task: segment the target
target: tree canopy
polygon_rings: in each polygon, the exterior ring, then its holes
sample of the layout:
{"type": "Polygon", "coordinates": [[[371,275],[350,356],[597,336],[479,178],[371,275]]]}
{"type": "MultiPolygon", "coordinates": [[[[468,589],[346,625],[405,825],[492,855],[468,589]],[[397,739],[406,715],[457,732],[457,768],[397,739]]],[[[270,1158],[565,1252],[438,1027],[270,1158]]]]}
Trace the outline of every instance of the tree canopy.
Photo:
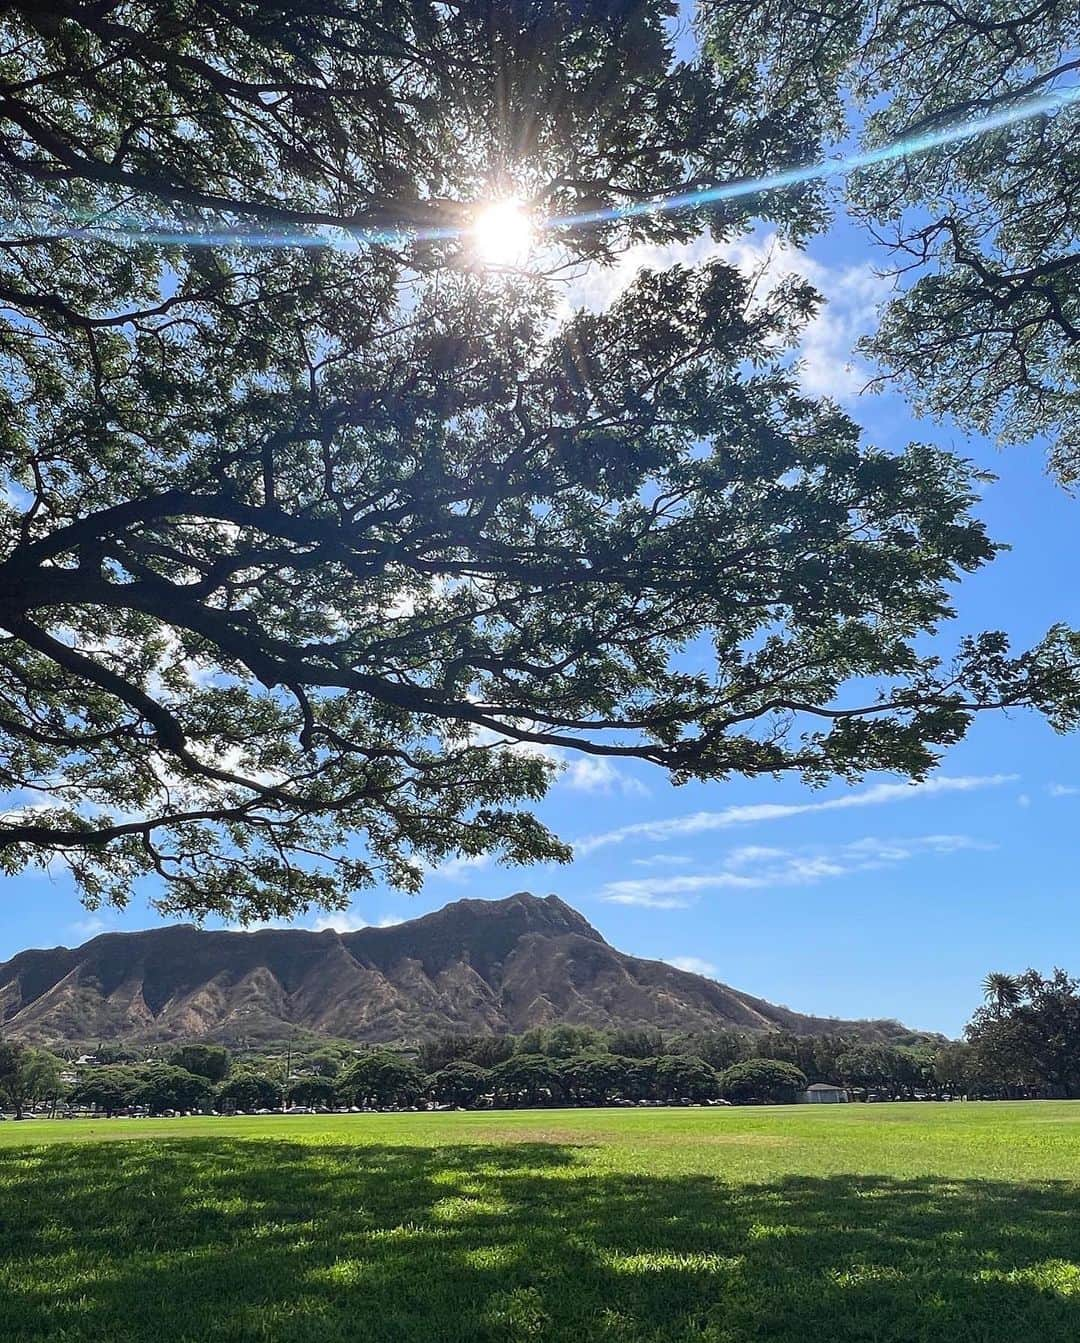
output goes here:
{"type": "Polygon", "coordinates": [[[1070,1097],[1080,1094],[1080,982],[1058,967],[1047,977],[1032,968],[1015,977],[996,972],[986,977],[988,1003],[976,1011],[965,1033],[972,1050],[966,1066],[975,1080],[990,1079],[991,1084],[1008,1089],[1043,1088],[1053,1095],[1070,1097]]]}
{"type": "Polygon", "coordinates": [[[136,1103],[145,1078],[144,1072],[137,1067],[107,1064],[86,1069],[73,1088],[70,1099],[76,1106],[92,1106],[105,1111],[107,1116],[111,1116],[118,1110],[136,1103]]]}
{"type": "Polygon", "coordinates": [[[178,1068],[205,1078],[212,1083],[219,1083],[225,1079],[230,1070],[231,1058],[229,1051],[223,1046],[201,1043],[188,1043],[180,1046],[170,1054],[169,1063],[178,1068]]]}
{"type": "Polygon", "coordinates": [[[806,1089],[807,1079],[804,1073],[791,1063],[763,1058],[736,1063],[722,1073],[719,1080],[720,1092],[725,1098],[738,1101],[753,1100],[775,1103],[794,1101],[796,1094],[806,1089]]]}
{"type": "Polygon", "coordinates": [[[233,1109],[243,1111],[269,1110],[280,1107],[282,1100],[282,1088],[279,1082],[257,1071],[234,1071],[217,1089],[215,1103],[219,1109],[233,1109]]]}
{"type": "Polygon", "coordinates": [[[462,1106],[473,1105],[491,1086],[488,1070],[466,1060],[459,1059],[450,1062],[429,1076],[426,1084],[428,1092],[436,1102],[462,1106]]]}
{"type": "Polygon", "coordinates": [[[336,1084],[338,1095],[350,1104],[363,1106],[413,1105],[423,1092],[424,1076],[418,1066],[411,1060],[384,1049],[373,1049],[364,1052],[342,1073],[336,1084]]]}
{"type": "Polygon", "coordinates": [[[694,1056],[669,1055],[660,1058],[655,1069],[655,1084],[657,1093],[661,1099],[701,1101],[714,1098],[719,1090],[717,1073],[709,1064],[694,1056]]]}
{"type": "Polygon", "coordinates": [[[536,1105],[554,1100],[562,1096],[564,1088],[561,1061],[543,1054],[519,1053],[496,1065],[490,1072],[495,1094],[503,1103],[511,1105],[536,1105]]]}
{"type": "Polygon", "coordinates": [[[310,1076],[296,1079],[289,1084],[285,1092],[286,1099],[291,1105],[308,1106],[330,1106],[335,1102],[337,1095],[336,1081],[331,1077],[310,1076]]]}
{"type": "Polygon", "coordinates": [[[208,1108],[214,1092],[212,1083],[206,1076],[188,1071],[182,1067],[165,1064],[155,1064],[147,1068],[142,1081],[135,1096],[136,1103],[145,1106],[150,1113],[155,1114],[167,1110],[179,1110],[183,1111],[208,1108]]]}
{"type": "MultiPolygon", "coordinates": [[[[1080,479],[1080,271],[1080,102],[1075,97],[1033,115],[919,154],[884,159],[850,176],[844,204],[889,250],[902,285],[866,346],[923,408],[1007,441],[1049,440],[1053,470],[1069,485],[1080,479]]],[[[1022,7],[1004,0],[958,6],[929,0],[830,0],[810,6],[799,0],[705,0],[717,59],[759,85],[763,101],[780,112],[794,102],[809,108],[823,147],[840,141],[854,122],[867,149],[923,138],[964,123],[1005,117],[1031,101],[1075,89],[1080,75],[1080,10],[1069,0],[1039,0],[1022,7]]]]}
{"type": "Polygon", "coordinates": [[[19,1042],[0,1040],[0,1104],[13,1110],[17,1120],[23,1118],[24,1109],[31,1101],[56,1096],[61,1087],[59,1059],[47,1050],[31,1047],[19,1042]]]}
{"type": "MultiPolygon", "coordinates": [[[[847,416],[800,393],[787,357],[818,298],[798,281],[763,296],[729,263],[642,273],[606,311],[564,314],[544,264],[529,274],[478,269],[458,233],[481,201],[515,190],[541,215],[598,213],[668,190],[803,161],[815,129],[798,97],[764,111],[754,87],[713,60],[675,63],[663,4],[329,6],[302,4],[210,7],[180,26],[167,5],[15,7],[1,21],[10,38],[0,69],[0,179],[14,213],[0,261],[3,420],[0,429],[0,778],[12,803],[0,820],[0,864],[67,863],[88,901],[123,901],[139,876],[160,878],[164,910],[251,919],[346,903],[354,890],[381,879],[414,890],[427,863],[490,851],[511,862],[567,858],[569,849],[531,814],[567,752],[651,762],[676,781],[793,772],[813,783],[883,769],[921,778],[981,709],[1032,705],[1071,727],[1077,710],[1077,636],[1063,628],[1015,656],[1002,633],[973,634],[932,655],[925,641],[950,615],[950,585],[997,550],[972,512],[979,480],[969,465],[928,445],[866,444],[847,416]],[[320,227],[357,240],[355,246],[315,245],[320,227]]],[[[560,261],[602,260],[634,238],[689,237],[704,221],[694,213],[606,219],[557,235],[560,261]]],[[[723,238],[760,212],[798,236],[822,219],[812,188],[716,207],[707,222],[723,238]]]]}
{"type": "MultiPolygon", "coordinates": [[[[93,225],[93,237],[123,230],[184,240],[206,226],[215,238],[261,226],[265,240],[308,240],[322,226],[409,247],[403,236],[418,230],[440,236],[467,221],[494,189],[513,188],[550,216],[576,215],[653,199],[657,192],[800,161],[812,144],[802,137],[806,108],[769,113],[738,76],[719,77],[706,60],[675,60],[667,6],[654,0],[585,0],[570,7],[551,0],[466,0],[449,8],[422,0],[406,5],[309,0],[203,5],[181,19],[170,0],[116,0],[104,7],[59,0],[45,10],[33,3],[8,5],[4,20],[2,167],[8,196],[36,234],[44,221],[93,225]]],[[[576,250],[599,256],[616,235],[687,237],[697,230],[694,221],[673,217],[596,222],[572,243],[576,250]]],[[[776,195],[771,210],[804,227],[818,212],[811,190],[776,195]]]]}

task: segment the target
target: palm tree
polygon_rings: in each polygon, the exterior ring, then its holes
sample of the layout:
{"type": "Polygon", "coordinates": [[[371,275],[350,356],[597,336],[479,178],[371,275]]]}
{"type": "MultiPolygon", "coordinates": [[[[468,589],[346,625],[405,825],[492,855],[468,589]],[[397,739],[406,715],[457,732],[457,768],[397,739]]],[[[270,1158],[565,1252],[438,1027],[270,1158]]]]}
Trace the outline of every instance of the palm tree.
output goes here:
{"type": "Polygon", "coordinates": [[[991,972],[982,980],[983,995],[996,1012],[1000,1013],[1016,1005],[1020,999],[1020,990],[1016,977],[1000,972],[991,972]]]}

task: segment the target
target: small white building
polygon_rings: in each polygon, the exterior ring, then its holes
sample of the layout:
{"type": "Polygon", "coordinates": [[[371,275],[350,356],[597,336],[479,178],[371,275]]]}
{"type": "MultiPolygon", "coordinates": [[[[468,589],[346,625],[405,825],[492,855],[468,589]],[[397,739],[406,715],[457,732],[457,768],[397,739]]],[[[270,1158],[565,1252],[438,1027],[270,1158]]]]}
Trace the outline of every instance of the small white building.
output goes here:
{"type": "Polygon", "coordinates": [[[832,1103],[847,1102],[850,1098],[847,1089],[831,1084],[818,1082],[813,1084],[798,1096],[799,1103],[832,1103]]]}

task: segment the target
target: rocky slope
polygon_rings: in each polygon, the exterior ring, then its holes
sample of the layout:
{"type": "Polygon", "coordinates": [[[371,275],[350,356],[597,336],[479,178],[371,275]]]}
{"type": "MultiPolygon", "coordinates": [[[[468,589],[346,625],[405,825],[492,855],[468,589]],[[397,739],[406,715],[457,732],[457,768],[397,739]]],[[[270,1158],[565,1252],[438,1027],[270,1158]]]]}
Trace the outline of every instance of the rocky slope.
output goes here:
{"type": "Polygon", "coordinates": [[[785,1027],[804,1034],[847,1027],[881,1039],[898,1037],[905,1029],[893,1022],[851,1023],[802,1015],[741,993],[716,981],[618,952],[579,914],[555,896],[540,898],[522,893],[500,901],[463,900],[401,925],[343,933],[294,929],[223,933],[181,924],[142,932],[102,934],[77,949],[27,950],[0,966],[0,1021],[6,1036],[38,1042],[152,1041],[205,1038],[240,1046],[281,1039],[294,1030],[367,1041],[407,1040],[439,1032],[514,1032],[553,1023],[687,1030],[727,1026],[755,1030],[785,1027]]]}

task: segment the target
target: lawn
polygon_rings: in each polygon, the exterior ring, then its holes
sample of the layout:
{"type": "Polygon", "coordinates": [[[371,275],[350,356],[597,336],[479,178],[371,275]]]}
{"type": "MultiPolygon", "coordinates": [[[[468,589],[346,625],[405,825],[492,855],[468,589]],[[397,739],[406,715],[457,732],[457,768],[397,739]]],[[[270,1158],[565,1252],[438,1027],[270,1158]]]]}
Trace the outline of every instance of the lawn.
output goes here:
{"type": "Polygon", "coordinates": [[[473,1343],[534,1339],[606,1343],[842,1340],[1043,1341],[1080,1339],[1080,1103],[1029,1103],[690,1110],[588,1111],[0,1124],[0,1339],[151,1343],[235,1340],[473,1343]]]}

